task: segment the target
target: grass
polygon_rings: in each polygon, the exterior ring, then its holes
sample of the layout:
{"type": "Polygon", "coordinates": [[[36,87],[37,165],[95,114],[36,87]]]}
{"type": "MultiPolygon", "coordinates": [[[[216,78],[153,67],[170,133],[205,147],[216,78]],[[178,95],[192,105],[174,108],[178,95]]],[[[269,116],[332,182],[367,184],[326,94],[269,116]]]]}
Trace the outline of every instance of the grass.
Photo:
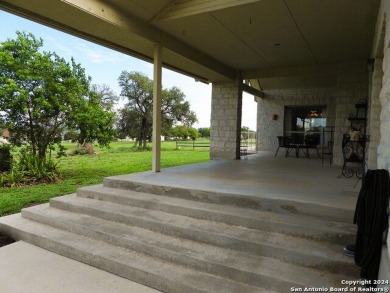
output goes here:
{"type": "MultiPolygon", "coordinates": [[[[151,151],[132,151],[133,142],[114,142],[109,149],[95,148],[97,155],[69,156],[61,159],[59,164],[62,180],[52,184],[38,184],[40,185],[0,189],[0,216],[16,213],[20,212],[22,208],[30,206],[35,204],[48,202],[50,198],[66,194],[74,193],[79,187],[102,183],[103,178],[109,176],[139,172],[151,170],[152,155],[151,151]]],[[[175,142],[162,142],[161,167],[164,168],[181,165],[203,162],[209,160],[209,148],[186,149],[176,150],[175,142]]],[[[68,143],[64,145],[69,153],[77,145],[68,143]]]]}

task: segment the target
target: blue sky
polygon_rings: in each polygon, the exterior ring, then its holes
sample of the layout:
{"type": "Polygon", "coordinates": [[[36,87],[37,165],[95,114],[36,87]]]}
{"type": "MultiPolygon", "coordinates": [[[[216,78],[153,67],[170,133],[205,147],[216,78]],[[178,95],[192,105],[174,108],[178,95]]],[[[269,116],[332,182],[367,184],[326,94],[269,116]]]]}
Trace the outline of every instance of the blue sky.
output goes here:
{"type": "MultiPolygon", "coordinates": [[[[119,96],[120,90],[117,79],[123,70],[142,72],[151,78],[153,74],[153,65],[149,63],[106,48],[84,40],[41,25],[11,14],[4,12],[0,10],[0,42],[16,37],[16,31],[25,31],[33,33],[37,37],[43,38],[44,44],[44,50],[55,52],[60,56],[68,60],[72,57],[85,68],[87,75],[92,76],[92,83],[97,84],[108,84],[119,96]]],[[[163,68],[163,75],[162,82],[164,88],[178,87],[185,93],[186,99],[191,103],[191,108],[197,115],[199,121],[193,127],[210,127],[211,99],[211,84],[207,85],[194,81],[194,79],[163,68]]],[[[255,131],[256,128],[256,104],[253,100],[253,97],[245,94],[243,100],[243,126],[248,126],[255,131]]]]}

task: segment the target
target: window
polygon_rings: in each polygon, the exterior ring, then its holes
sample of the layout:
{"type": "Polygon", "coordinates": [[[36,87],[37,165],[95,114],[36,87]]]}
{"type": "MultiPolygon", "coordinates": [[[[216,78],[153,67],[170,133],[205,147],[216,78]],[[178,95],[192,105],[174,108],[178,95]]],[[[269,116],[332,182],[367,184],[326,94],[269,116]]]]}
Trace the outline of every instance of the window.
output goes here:
{"type": "Polygon", "coordinates": [[[286,106],[284,116],[284,135],[292,138],[295,143],[304,143],[308,140],[310,140],[316,144],[320,144],[321,131],[326,125],[326,106],[286,106]]]}

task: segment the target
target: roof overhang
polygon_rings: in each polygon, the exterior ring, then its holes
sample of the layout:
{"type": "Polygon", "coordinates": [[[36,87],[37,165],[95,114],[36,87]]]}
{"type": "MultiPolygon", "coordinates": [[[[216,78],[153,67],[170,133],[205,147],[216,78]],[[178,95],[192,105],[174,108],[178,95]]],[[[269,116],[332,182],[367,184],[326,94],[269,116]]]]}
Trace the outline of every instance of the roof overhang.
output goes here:
{"type": "Polygon", "coordinates": [[[200,81],[207,82],[237,80],[238,75],[244,79],[257,81],[261,88],[285,85],[291,83],[320,86],[334,82],[335,69],[338,62],[365,60],[370,59],[378,10],[380,0],[355,0],[352,5],[350,0],[153,0],[144,1],[136,0],[36,0],[32,1],[18,0],[0,0],[0,8],[10,12],[147,61],[152,61],[155,43],[163,46],[163,66],[188,75],[200,81]]]}

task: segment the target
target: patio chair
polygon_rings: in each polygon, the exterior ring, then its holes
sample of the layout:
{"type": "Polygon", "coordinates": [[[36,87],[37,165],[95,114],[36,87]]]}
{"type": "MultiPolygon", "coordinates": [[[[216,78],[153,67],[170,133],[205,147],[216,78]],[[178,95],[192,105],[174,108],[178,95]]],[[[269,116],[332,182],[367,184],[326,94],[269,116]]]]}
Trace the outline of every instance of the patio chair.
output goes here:
{"type": "Polygon", "coordinates": [[[322,156],[321,154],[322,160],[322,164],[324,164],[324,157],[325,155],[329,155],[329,162],[330,166],[332,164],[333,156],[333,141],[329,140],[327,143],[327,145],[322,146],[322,156]]]}
{"type": "Polygon", "coordinates": [[[291,137],[281,136],[277,136],[278,142],[278,147],[277,149],[274,157],[276,157],[280,148],[284,148],[286,149],[286,153],[285,155],[286,159],[288,155],[292,148],[293,148],[292,143],[291,137]]]}
{"type": "Polygon", "coordinates": [[[317,153],[318,158],[320,158],[320,153],[318,147],[319,141],[319,137],[310,135],[307,135],[304,139],[304,147],[302,147],[306,149],[306,157],[310,158],[310,155],[309,150],[311,149],[315,149],[317,153]]]}
{"type": "Polygon", "coordinates": [[[246,161],[248,158],[248,149],[247,145],[241,145],[240,148],[240,157],[245,159],[246,161]]]}

